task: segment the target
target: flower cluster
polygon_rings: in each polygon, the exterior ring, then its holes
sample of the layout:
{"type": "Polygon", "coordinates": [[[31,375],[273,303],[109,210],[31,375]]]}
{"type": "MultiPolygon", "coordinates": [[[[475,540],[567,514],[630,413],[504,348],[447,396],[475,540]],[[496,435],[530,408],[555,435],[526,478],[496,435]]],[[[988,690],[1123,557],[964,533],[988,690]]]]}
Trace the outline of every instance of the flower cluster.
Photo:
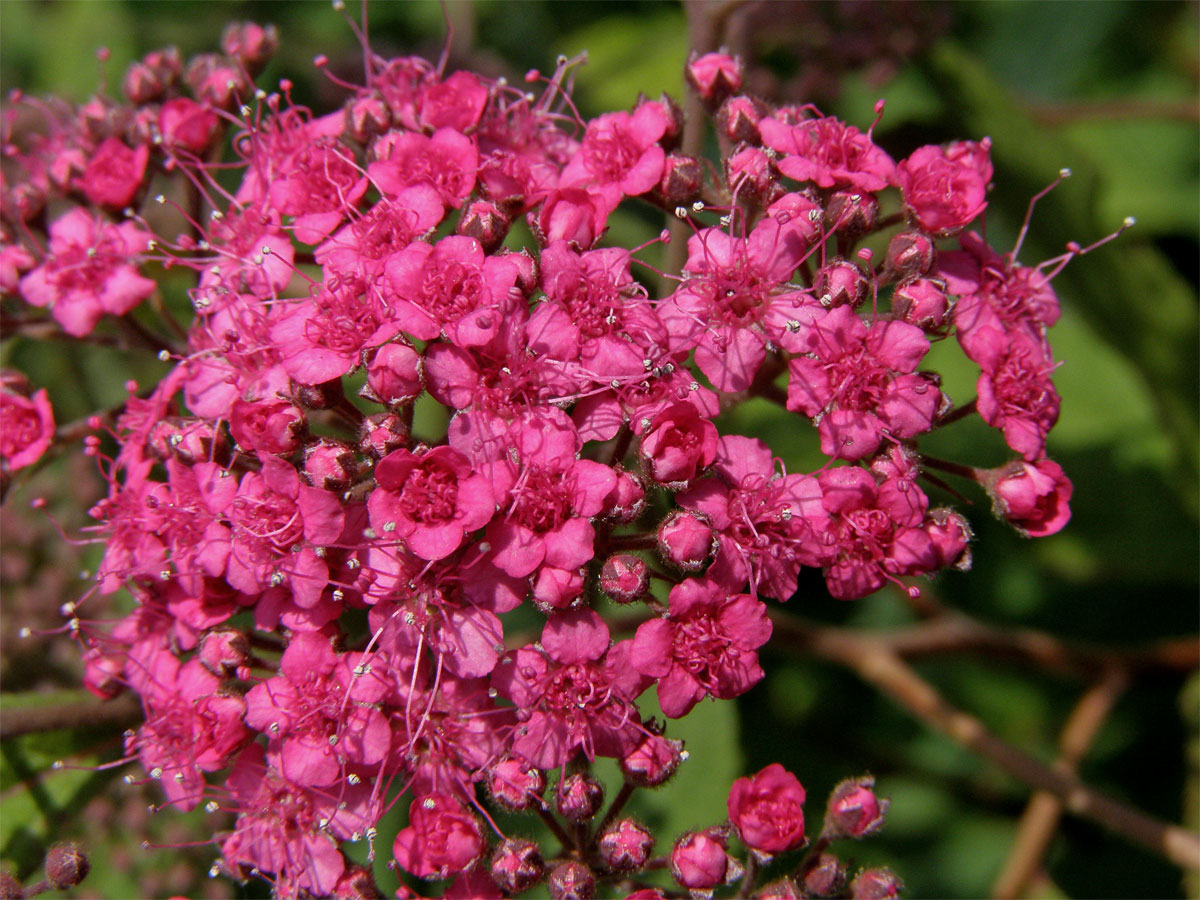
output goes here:
{"type": "MultiPolygon", "coordinates": [[[[108,627],[75,619],[94,694],[138,693],[146,715],[126,744],[176,808],[233,809],[237,824],[217,841],[225,870],[270,876],[279,895],[357,896],[371,876],[342,853],[346,842],[375,839],[378,819],[403,794],[410,814],[391,849],[395,864],[416,878],[455,879],[446,896],[503,896],[543,882],[552,897],[591,896],[596,884],[668,865],[677,887],[709,891],[743,872],[728,850],[735,835],[757,861],[804,845],[803,787],[777,764],[732,786],[728,825],[680,836],[665,859],[651,856],[656,836],[619,812],[630,790],[663,783],[687,755],[638,704],[652,686],[667,719],[682,717],[704,698],[735,699],[765,677],[757,654],[772,634],[771,605],[793,599],[802,569],[820,570],[832,597],[850,599],[969,563],[970,526],[959,512],[932,504],[919,481],[930,466],[965,470],[993,494],[997,512],[1030,536],[1051,534],[1067,523],[1070,483],[1044,450],[1059,411],[1047,330],[1059,316],[1047,266],[1024,267],[967,229],[984,211],[993,174],[987,141],[923,147],[897,163],[865,132],[807,106],[770,107],[742,92],[739,62],[721,53],[691,59],[687,76],[714,120],[723,155],[716,169],[681,151],[682,113],[668,97],[580,121],[566,92],[572,61],[527,77],[540,94],[462,70],[449,75],[419,58],[367,59],[367,78],[341,109],[319,116],[253,81],[275,44],[274,31],[245,23],[226,31],[222,52],[184,62],[170,49],[149,54],[126,73],[123,100],[97,99],[79,108],[16,96],[6,112],[0,286],[9,303],[83,341],[156,294],[162,269],[192,271],[185,340],[138,324],[136,332],[172,368],[158,384],[132,390],[107,437],[87,440],[109,484],[91,513],[105,550],[94,593],[131,592],[136,608],[108,627]],[[812,473],[788,473],[764,440],[722,432],[718,413],[752,396],[774,400],[814,432],[827,463],[812,473]],[[657,293],[636,250],[603,244],[610,216],[625,202],[649,203],[673,215],[687,240],[681,270],[657,293]],[[970,469],[923,456],[920,437],[976,411],[1018,456],[994,470],[970,469]],[[956,407],[922,363],[932,343],[952,335],[979,368],[978,399],[956,407]],[[564,844],[557,854],[499,831],[487,805],[539,813],[564,844]],[[588,767],[598,755],[618,760],[626,786],[601,818],[603,789],[588,767]],[[628,637],[602,616],[604,596],[642,614],[628,637]],[[530,605],[542,614],[534,634],[518,632],[502,617],[530,605]],[[877,262],[861,241],[883,232],[888,252],[877,262]]],[[[823,832],[792,877],[761,896],[894,896],[900,885],[886,870],[868,870],[850,886],[828,842],[873,832],[884,816],[867,778],[835,790],[823,832]]],[[[7,377],[0,395],[5,473],[31,466],[51,444],[55,424],[45,394],[7,377]]]]}

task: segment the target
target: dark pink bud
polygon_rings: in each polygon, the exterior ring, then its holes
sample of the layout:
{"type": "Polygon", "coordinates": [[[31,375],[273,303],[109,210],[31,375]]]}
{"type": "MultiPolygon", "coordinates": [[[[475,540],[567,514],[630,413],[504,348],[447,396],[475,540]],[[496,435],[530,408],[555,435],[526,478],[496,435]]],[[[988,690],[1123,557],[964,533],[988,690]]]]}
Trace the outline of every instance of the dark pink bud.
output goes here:
{"type": "Polygon", "coordinates": [[[812,867],[806,872],[803,882],[805,892],[810,896],[821,897],[830,897],[841,893],[846,881],[846,869],[841,860],[831,854],[823,853],[812,867]]]}
{"type": "Polygon", "coordinates": [[[716,116],[716,126],[718,133],[733,144],[743,143],[758,145],[763,141],[757,123],[767,115],[767,108],[761,101],[745,95],[736,95],[727,99],[720,107],[716,116]]]}
{"type": "Polygon", "coordinates": [[[600,853],[606,864],[616,871],[629,872],[641,869],[648,861],[655,843],[655,839],[650,831],[633,820],[627,818],[619,821],[610,827],[599,839],[600,853]]]}
{"type": "Polygon", "coordinates": [[[886,268],[897,278],[909,278],[926,273],[933,264],[935,249],[933,241],[929,236],[917,231],[905,231],[894,235],[889,242],[885,256],[886,268]]]}
{"type": "Polygon", "coordinates": [[[829,230],[850,236],[860,236],[873,230],[878,219],[878,201],[873,194],[847,191],[838,191],[831,196],[826,207],[826,223],[829,230]]]}
{"type": "Polygon", "coordinates": [[[466,206],[456,228],[456,233],[474,238],[479,241],[485,253],[492,253],[502,244],[508,233],[511,222],[509,218],[496,203],[481,200],[472,202],[466,206]]]}
{"type": "Polygon", "coordinates": [[[774,854],[799,848],[805,842],[803,806],[805,799],[805,791],[798,779],[779,764],[775,763],[768,766],[754,776],[737,779],[732,786],[727,803],[731,823],[736,827],[743,842],[752,849],[765,854],[774,854]]]}
{"type": "Polygon", "coordinates": [[[967,520],[960,514],[947,508],[937,508],[930,511],[928,520],[924,529],[931,539],[937,559],[937,568],[945,568],[952,567],[960,571],[969,571],[972,561],[969,545],[973,535],[967,520]]]}
{"type": "Polygon", "coordinates": [[[391,413],[379,413],[367,417],[362,424],[360,434],[360,449],[364,452],[381,458],[394,450],[406,445],[408,438],[408,429],[401,417],[391,413]]]}
{"type": "Polygon", "coordinates": [[[671,873],[678,884],[691,890],[711,890],[726,882],[730,872],[730,859],[722,842],[706,832],[689,832],[680,837],[673,846],[669,859],[671,873]]]}
{"type": "Polygon", "coordinates": [[[611,520],[620,523],[632,522],[640,516],[645,507],[645,491],[640,478],[635,474],[616,467],[617,480],[612,490],[605,499],[605,516],[611,520]]]}
{"type": "Polygon", "coordinates": [[[122,89],[127,98],[133,103],[139,105],[149,103],[160,98],[166,90],[167,85],[157,72],[143,61],[134,61],[127,70],[122,85],[122,89]]]}
{"type": "Polygon", "coordinates": [[[640,96],[635,106],[635,112],[644,104],[653,102],[667,113],[667,122],[663,135],[659,138],[657,143],[668,153],[679,148],[685,121],[683,109],[668,93],[662,92],[657,101],[651,101],[644,96],[640,96]]]}
{"type": "Polygon", "coordinates": [[[183,150],[195,155],[201,155],[210,148],[217,134],[220,121],[212,109],[187,98],[179,97],[166,102],[159,112],[158,127],[166,147],[173,150],[183,150]]]}
{"type": "Polygon", "coordinates": [[[993,511],[997,516],[1006,520],[1026,537],[1042,537],[1057,533],[1067,524],[1071,516],[1069,501],[1073,492],[1073,485],[1058,464],[1047,458],[1033,463],[1017,460],[1005,466],[987,472],[983,483],[993,501],[993,511]]]}
{"type": "Polygon", "coordinates": [[[24,900],[25,894],[22,884],[12,875],[8,871],[0,870],[0,900],[24,900]]]}
{"type": "Polygon", "coordinates": [[[212,422],[200,419],[175,419],[173,431],[165,437],[172,454],[181,461],[189,465],[224,456],[227,450],[227,441],[223,432],[215,431],[212,422]]]}
{"type": "Polygon", "coordinates": [[[224,30],[221,41],[222,50],[229,56],[236,59],[252,73],[256,73],[274,54],[278,46],[278,32],[274,25],[263,26],[252,22],[229,23],[224,30]]]}
{"type": "Polygon", "coordinates": [[[853,900],[890,900],[899,897],[904,885],[895,874],[885,867],[862,870],[850,884],[850,894],[853,900]]]}
{"type": "Polygon", "coordinates": [[[949,302],[943,288],[937,283],[928,279],[920,278],[898,284],[893,295],[893,312],[896,318],[928,331],[933,331],[944,327],[948,319],[949,302]]]}
{"type": "Polygon", "coordinates": [[[871,775],[844,780],[836,786],[830,795],[823,834],[832,838],[848,837],[859,838],[875,832],[882,826],[890,801],[879,798],[874,793],[874,779],[871,775]]]}
{"type": "Polygon", "coordinates": [[[627,780],[639,786],[655,786],[665,783],[674,773],[685,758],[682,741],[672,740],[656,734],[648,734],[635,749],[619,760],[620,768],[627,780]]]}
{"type": "Polygon", "coordinates": [[[204,634],[200,641],[198,656],[203,666],[211,673],[221,678],[233,676],[240,667],[249,665],[252,659],[248,638],[243,632],[235,628],[222,626],[215,628],[204,634]]]}
{"type": "Polygon", "coordinates": [[[716,427],[710,420],[703,418],[691,403],[679,402],[670,405],[651,418],[642,418],[633,429],[641,438],[640,453],[647,475],[656,482],[674,488],[683,487],[715,461],[719,437],[716,427]]]}
{"type": "Polygon", "coordinates": [[[531,841],[520,839],[506,839],[497,848],[491,860],[490,871],[493,879],[501,889],[510,894],[516,894],[524,892],[540,881],[544,874],[545,867],[539,846],[531,841]]]}
{"type": "Polygon", "coordinates": [[[766,206],[783,195],[784,190],[766,152],[761,147],[747,146],[725,158],[725,171],[726,183],[734,189],[739,199],[743,199],[761,206],[766,206]]]}
{"type": "Polygon", "coordinates": [[[714,110],[730,95],[741,89],[743,78],[744,68],[740,58],[724,53],[715,52],[699,55],[693,51],[685,68],[686,79],[710,111],[714,110]]]}
{"type": "Polygon", "coordinates": [[[631,603],[644,596],[649,580],[649,570],[644,560],[632,554],[624,553],[611,556],[601,568],[599,577],[600,587],[608,597],[618,603],[631,603]]]}
{"type": "Polygon", "coordinates": [[[583,572],[577,569],[573,570],[560,569],[552,566],[543,566],[539,571],[532,590],[534,599],[543,609],[550,608],[561,609],[566,607],[582,593],[584,585],[583,572]]]}
{"type": "Polygon", "coordinates": [[[855,308],[865,300],[869,292],[869,283],[861,268],[851,260],[837,259],[830,262],[819,270],[815,290],[822,304],[828,308],[845,305],[855,308]]]}
{"type": "Polygon", "coordinates": [[[360,143],[366,144],[372,138],[386,133],[391,125],[391,110],[383,96],[377,92],[370,92],[356,97],[347,102],[345,109],[345,130],[347,134],[360,143]]]}
{"type": "Polygon", "coordinates": [[[664,205],[669,208],[689,205],[698,198],[703,184],[703,170],[699,161],[694,157],[672,151],[666,158],[662,177],[658,190],[664,205]]]}
{"type": "Polygon", "coordinates": [[[581,862],[569,861],[558,865],[550,874],[548,881],[549,894],[552,900],[592,900],[596,895],[596,877],[590,868],[581,862]]]}
{"type": "Polygon", "coordinates": [[[252,87],[247,81],[241,70],[227,59],[215,54],[202,54],[193,58],[187,68],[184,78],[196,98],[217,107],[228,108],[240,97],[246,97],[252,92],[252,87]]]}
{"type": "Polygon", "coordinates": [[[84,880],[90,869],[90,862],[76,842],[57,844],[51,847],[45,858],[45,868],[47,879],[55,890],[63,890],[77,885],[84,880]]]}
{"type": "Polygon", "coordinates": [[[556,807],[559,813],[569,820],[579,822],[590,820],[599,811],[604,799],[604,789],[599,781],[584,773],[573,773],[565,776],[558,784],[555,794],[556,807]]]}
{"type": "Polygon", "coordinates": [[[306,426],[304,413],[291,402],[281,399],[266,399],[255,401],[247,401],[240,398],[234,402],[230,414],[230,430],[234,439],[241,448],[270,454],[286,454],[292,452],[300,445],[306,426]]]}
{"type": "Polygon", "coordinates": [[[361,865],[348,865],[334,887],[331,896],[337,900],[384,900],[384,895],[379,888],[370,869],[361,865]]]}
{"type": "Polygon", "coordinates": [[[416,350],[407,344],[396,341],[381,346],[367,358],[367,385],[362,393],[369,398],[385,405],[394,407],[414,400],[422,391],[422,359],[416,350]]]}
{"type": "Polygon", "coordinates": [[[329,438],[322,438],[305,446],[303,467],[300,473],[306,482],[312,486],[326,490],[342,490],[347,488],[359,471],[353,449],[345,443],[329,438]]]}
{"type": "Polygon", "coordinates": [[[544,773],[520,759],[513,757],[499,762],[490,768],[488,779],[488,788],[493,799],[499,804],[509,810],[518,811],[527,809],[541,797],[546,787],[546,779],[544,773]]]}
{"type": "Polygon", "coordinates": [[[660,526],[657,536],[657,549],[662,558],[672,563],[684,571],[693,572],[702,568],[712,552],[713,534],[711,527],[699,514],[687,511],[674,511],[660,526]]]}
{"type": "Polygon", "coordinates": [[[124,654],[105,653],[97,647],[91,647],[83,655],[85,667],[83,679],[84,687],[93,694],[102,699],[110,699],[121,693],[126,687],[123,678],[125,659],[124,654]]]}
{"type": "Polygon", "coordinates": [[[753,896],[755,900],[800,900],[810,895],[800,891],[795,882],[788,878],[784,878],[771,882],[759,889],[753,896]]]}

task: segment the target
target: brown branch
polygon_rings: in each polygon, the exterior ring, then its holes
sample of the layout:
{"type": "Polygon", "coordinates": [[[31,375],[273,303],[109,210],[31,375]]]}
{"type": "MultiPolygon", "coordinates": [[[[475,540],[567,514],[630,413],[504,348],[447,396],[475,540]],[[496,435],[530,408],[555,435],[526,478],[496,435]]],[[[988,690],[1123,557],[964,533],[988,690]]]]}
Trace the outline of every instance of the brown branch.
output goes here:
{"type": "Polygon", "coordinates": [[[4,709],[0,715],[0,741],[26,734],[78,728],[109,728],[120,730],[139,723],[142,719],[142,707],[136,696],[128,693],[109,701],[88,700],[48,705],[4,709]]]}
{"type": "MultiPolygon", "coordinates": [[[[1063,803],[1056,795],[1045,791],[1037,791],[1032,797],[1022,817],[1007,860],[993,887],[992,896],[1001,900],[1015,900],[1026,895],[1031,882],[1036,876],[1056,831],[1063,812],[1063,803]]],[[[1073,775],[1107,719],[1115,703],[1127,685],[1127,677],[1121,669],[1112,668],[1085,692],[1069,717],[1060,737],[1060,755],[1054,766],[1061,771],[1073,775]]]]}
{"type": "Polygon", "coordinates": [[[1181,827],[1164,822],[1090,788],[1073,775],[1048,766],[1027,753],[990,733],[981,721],[949,704],[936,689],[905,663],[886,639],[841,629],[806,625],[778,612],[774,616],[776,641],[846,666],[932,728],[939,731],[1031,787],[1051,793],[1062,801],[1066,810],[1160,854],[1180,866],[1200,869],[1200,837],[1181,827]]]}

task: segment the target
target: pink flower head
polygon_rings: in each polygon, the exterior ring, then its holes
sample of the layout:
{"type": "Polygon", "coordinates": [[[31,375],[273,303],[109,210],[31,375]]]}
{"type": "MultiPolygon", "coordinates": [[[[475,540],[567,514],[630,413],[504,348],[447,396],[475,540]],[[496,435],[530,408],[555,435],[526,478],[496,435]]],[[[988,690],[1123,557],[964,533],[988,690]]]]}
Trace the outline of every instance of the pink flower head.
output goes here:
{"type": "Polygon", "coordinates": [[[728,799],[729,818],[744,843],[753,850],[766,854],[774,854],[794,850],[805,843],[803,805],[806,797],[804,788],[796,777],[775,762],[755,775],[737,779],[732,786],[728,799]]]}
{"type": "Polygon", "coordinates": [[[459,208],[474,187],[479,161],[478,150],[472,140],[453,128],[440,128],[431,136],[410,132],[393,132],[381,139],[374,149],[376,160],[368,165],[369,176],[385,197],[397,197],[408,185],[429,184],[435,189],[444,205],[459,208]]]}
{"type": "Polygon", "coordinates": [[[721,438],[716,463],[718,477],[700,481],[678,497],[679,505],[705,515],[717,537],[718,553],[706,576],[732,592],[739,592],[749,580],[752,593],[787,600],[795,590],[801,565],[821,565],[828,552],[821,537],[827,515],[822,505],[820,484],[811,476],[796,474],[783,476],[778,473],[769,448],[757,439],[730,435],[721,438]]]}
{"type": "Polygon", "coordinates": [[[465,71],[457,71],[440,83],[428,86],[421,92],[418,118],[422,127],[431,130],[450,128],[464,133],[477,124],[488,101],[489,91],[488,85],[478,75],[465,71]]]}
{"type": "Polygon", "coordinates": [[[1040,459],[1033,463],[1018,460],[990,473],[986,483],[993,500],[995,512],[1027,537],[1044,537],[1060,531],[1070,520],[1071,512],[1068,504],[1073,492],[1072,484],[1058,464],[1048,459],[1040,459]]]}
{"type": "Polygon", "coordinates": [[[992,175],[992,169],[988,156],[990,141],[979,143],[961,142],[945,147],[930,145],[919,148],[898,165],[896,175],[905,203],[917,225],[924,231],[939,236],[953,234],[974,220],[986,207],[986,189],[992,175]]]}
{"type": "Polygon", "coordinates": [[[132,223],[105,224],[81,208],[74,208],[50,225],[50,252],[42,264],[20,279],[20,292],[34,306],[49,307],[55,319],[70,334],[78,337],[90,333],[103,314],[124,315],[157,290],[156,282],[139,274],[130,260],[146,248],[147,235],[132,223]]]}
{"type": "Polygon", "coordinates": [[[110,137],[102,142],[91,155],[88,165],[79,181],[79,187],[90,202],[98,206],[120,209],[129,205],[141,186],[149,158],[149,146],[143,143],[133,150],[118,138],[110,137]]]}
{"type": "Polygon", "coordinates": [[[406,871],[423,878],[444,878],[465,871],[482,855],[486,848],[481,829],[476,817],[457,800],[444,794],[434,793],[414,798],[410,808],[409,825],[398,833],[392,849],[396,860],[406,871]]]}
{"type": "Polygon", "coordinates": [[[808,119],[792,125],[768,116],[757,123],[764,144],[784,155],[777,162],[780,172],[800,182],[812,181],[822,188],[842,187],[869,193],[880,191],[895,180],[895,165],[892,159],[865,134],[833,117],[808,119]]]}
{"type": "Polygon", "coordinates": [[[788,408],[817,419],[822,452],[831,457],[858,461],[877,451],[885,433],[904,440],[929,429],[942,404],[942,395],[934,380],[914,371],[930,347],[921,329],[903,322],[881,319],[868,328],[848,306],[837,306],[814,326],[810,336],[810,356],[798,356],[789,361],[788,408]]]}
{"type": "Polygon", "coordinates": [[[585,607],[553,613],[543,631],[540,650],[529,645],[505,657],[492,676],[494,686],[517,706],[520,723],[513,739],[513,750],[538,768],[548,769],[564,765],[580,750],[590,760],[597,755],[620,757],[632,750],[641,738],[642,731],[634,700],[650,682],[630,665],[630,642],[622,642],[609,649],[609,628],[593,610],[585,607]]]}
{"type": "Polygon", "coordinates": [[[746,692],[765,676],[755,651],[770,638],[772,627],[764,604],[745,594],[732,595],[716,584],[704,579],[688,579],[671,589],[668,617],[649,620],[639,627],[633,642],[631,662],[637,670],[657,681],[658,698],[664,715],[675,719],[687,714],[698,701],[709,695],[721,699],[731,699],[746,692]]]}
{"type": "Polygon", "coordinates": [[[637,196],[648,192],[661,181],[666,154],[658,142],[672,125],[671,115],[660,102],[650,101],[641,104],[634,113],[617,112],[601,115],[589,123],[580,149],[563,170],[560,182],[561,187],[593,185],[604,195],[608,210],[614,209],[623,196],[637,196]]]}
{"type": "Polygon", "coordinates": [[[51,445],[55,435],[55,425],[53,413],[46,390],[42,388],[28,397],[4,385],[0,389],[0,462],[6,471],[11,472],[36,463],[51,445]]]}
{"type": "Polygon", "coordinates": [[[1050,377],[1056,365],[1045,355],[1044,342],[1037,340],[1023,330],[1002,334],[986,327],[978,332],[981,372],[977,382],[978,410],[985,423],[1002,430],[1008,446],[1032,462],[1044,454],[1046,437],[1059,418],[1060,399],[1050,377]]]}
{"type": "Polygon", "coordinates": [[[403,540],[412,552],[423,559],[434,560],[445,558],[459,547],[467,534],[486,525],[495,511],[490,481],[485,476],[474,472],[468,459],[451,447],[441,446],[419,456],[405,449],[395,450],[377,464],[375,472],[378,489],[371,493],[368,503],[372,527],[386,539],[390,535],[403,540]]]}

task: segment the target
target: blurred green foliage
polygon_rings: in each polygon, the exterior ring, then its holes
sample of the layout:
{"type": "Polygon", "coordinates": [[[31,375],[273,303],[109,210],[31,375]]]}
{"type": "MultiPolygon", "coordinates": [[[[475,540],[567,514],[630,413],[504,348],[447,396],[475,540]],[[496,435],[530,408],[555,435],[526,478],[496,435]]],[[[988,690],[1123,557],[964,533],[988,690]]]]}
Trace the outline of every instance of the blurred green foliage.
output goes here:
{"type": "MultiPolygon", "coordinates": [[[[1023,540],[988,517],[985,497],[970,494],[977,537],[974,572],[947,575],[930,587],[940,601],[993,623],[1030,625],[1064,636],[1120,645],[1197,632],[1198,546],[1197,508],[1197,245],[1200,211],[1197,6],[1183,3],[1006,1],[950,4],[950,31],[931,48],[903,65],[883,88],[860,73],[847,76],[832,111],[865,128],[878,95],[889,101],[875,138],[898,159],[923,143],[990,135],[997,172],[986,223],[993,246],[1011,247],[1030,198],[1066,166],[1075,175],[1038,205],[1021,257],[1026,264],[1058,254],[1070,240],[1091,243],[1134,214],[1137,228],[1070,267],[1055,281],[1065,312],[1053,334],[1064,413],[1049,448],[1075,482],[1074,520],[1064,533],[1037,543],[1023,540]]],[[[777,760],[798,774],[810,793],[809,817],[816,828],[827,792],[843,777],[870,770],[893,801],[889,827],[851,854],[857,864],[888,863],[906,880],[909,897],[986,896],[1010,845],[1029,790],[915,721],[841,669],[770,649],[763,657],[769,680],[736,704],[705,704],[679,726],[693,757],[675,782],[634,809],[665,834],[722,820],[729,781],[777,760]]],[[[452,23],[451,63],[518,80],[528,68],[552,69],[556,55],[589,52],[574,94],[585,116],[629,106],[640,93],[681,95],[687,32],[683,9],[672,3],[477,0],[473,3],[374,3],[369,8],[372,44],[379,53],[419,52],[437,58],[452,23]]],[[[215,48],[224,21],[247,18],[279,25],[282,47],[262,83],[288,74],[302,101],[330,105],[341,96],[314,74],[310,60],[321,52],[353,74],[357,49],[350,31],[326,3],[6,2],[0,5],[0,79],[5,87],[84,100],[97,86],[96,43],[109,47],[108,80],[115,89],[127,63],[150,48],[173,42],[187,55],[215,48]]],[[[90,735],[57,734],[6,741],[0,749],[0,857],[28,875],[49,840],[77,836],[91,846],[94,875],[80,895],[129,896],[150,882],[195,895],[262,894],[263,887],[144,880],[180,862],[180,854],[164,850],[141,861],[129,823],[99,829],[80,812],[112,779],[83,771],[49,772],[52,759],[96,763],[120,751],[90,735]]],[[[1081,769],[1087,782],[1166,820],[1197,823],[1197,693],[1178,679],[1159,677],[1136,682],[1122,699],[1081,769]]],[[[921,673],[998,734],[1046,761],[1053,760],[1058,732],[1084,684],[993,660],[946,658],[920,664],[921,673]]],[[[1186,885],[1177,868],[1076,820],[1066,819],[1052,850],[1045,896],[1182,896],[1186,885]]],[[[136,363],[113,352],[16,343],[1,349],[3,365],[19,367],[48,389],[63,420],[121,401],[127,377],[154,378],[157,363],[136,363]]],[[[828,599],[817,576],[807,572],[789,608],[823,622],[882,629],[910,621],[910,612],[891,591],[848,605],[828,599]]],[[[791,469],[808,470],[819,462],[812,436],[751,403],[722,424],[769,439],[791,469]]],[[[963,422],[928,443],[942,457],[993,466],[1008,455],[995,433],[963,422]]],[[[971,399],[975,373],[946,346],[931,359],[956,402],[971,399]]],[[[629,246],[652,238],[663,225],[655,216],[632,213],[617,217],[608,240],[629,246]]],[[[163,820],[213,828],[201,813],[184,820],[171,812],[154,826],[152,839],[183,841],[163,820]]],[[[379,840],[381,885],[396,884],[383,868],[398,821],[379,840]]]]}

